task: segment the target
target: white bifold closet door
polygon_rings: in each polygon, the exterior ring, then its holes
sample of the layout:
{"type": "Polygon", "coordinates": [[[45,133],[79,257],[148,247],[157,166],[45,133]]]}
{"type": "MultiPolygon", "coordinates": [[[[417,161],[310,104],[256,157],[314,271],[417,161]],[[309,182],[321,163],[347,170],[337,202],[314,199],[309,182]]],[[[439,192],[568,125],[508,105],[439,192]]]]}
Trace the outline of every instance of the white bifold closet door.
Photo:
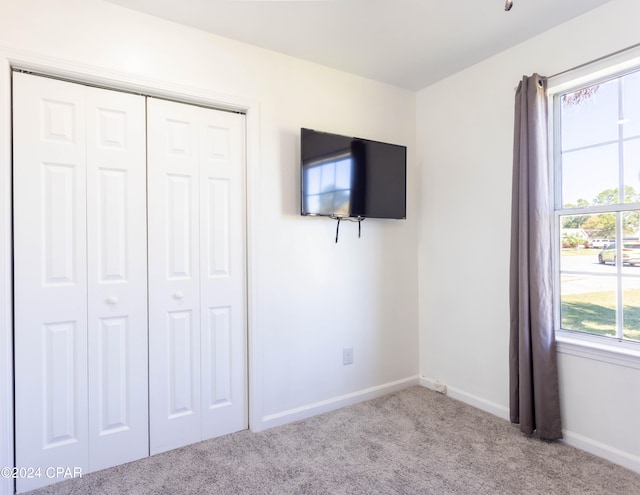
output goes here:
{"type": "Polygon", "coordinates": [[[57,481],[46,468],[64,467],[79,468],[85,473],[146,456],[148,452],[147,273],[146,244],[145,101],[143,97],[14,72],[13,83],[15,369],[15,427],[17,467],[40,468],[40,477],[17,479],[17,491],[21,492],[57,481]]]}
{"type": "Polygon", "coordinates": [[[19,493],[59,480],[46,474],[49,467],[81,468],[83,474],[205,439],[247,428],[246,284],[245,267],[245,121],[243,115],[112,91],[16,72],[13,81],[15,370],[16,466],[40,469],[41,476],[16,480],[19,493]]]}
{"type": "Polygon", "coordinates": [[[149,289],[150,451],[154,454],[202,440],[247,428],[246,322],[244,177],[245,119],[243,115],[157,99],[148,98],[148,155],[149,289]]]}

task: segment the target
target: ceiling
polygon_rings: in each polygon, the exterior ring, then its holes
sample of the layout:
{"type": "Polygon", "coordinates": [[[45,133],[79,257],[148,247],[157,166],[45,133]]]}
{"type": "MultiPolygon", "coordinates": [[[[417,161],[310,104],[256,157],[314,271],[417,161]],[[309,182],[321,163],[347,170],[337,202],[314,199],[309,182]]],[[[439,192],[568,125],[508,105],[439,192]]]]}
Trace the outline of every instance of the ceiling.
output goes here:
{"type": "Polygon", "coordinates": [[[505,0],[179,0],[107,0],[112,3],[237,40],[412,90],[418,90],[605,3],[611,0],[513,0],[513,9],[505,11],[505,0]]]}

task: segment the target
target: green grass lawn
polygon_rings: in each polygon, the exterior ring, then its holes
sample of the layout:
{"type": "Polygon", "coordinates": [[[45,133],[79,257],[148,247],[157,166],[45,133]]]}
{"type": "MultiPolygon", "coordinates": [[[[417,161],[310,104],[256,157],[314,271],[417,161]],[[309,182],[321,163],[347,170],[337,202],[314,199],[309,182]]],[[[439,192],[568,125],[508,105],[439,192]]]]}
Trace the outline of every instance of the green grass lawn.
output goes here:
{"type": "MultiPolygon", "coordinates": [[[[593,292],[595,293],[575,294],[562,297],[561,313],[562,317],[562,327],[569,330],[574,330],[587,332],[605,336],[616,336],[616,304],[614,292],[593,292]]],[[[624,292],[623,318],[624,322],[624,337],[628,339],[640,340],[640,289],[631,289],[624,292]]]]}
{"type": "Polygon", "coordinates": [[[596,257],[601,250],[602,249],[596,248],[598,249],[590,248],[561,248],[561,256],[592,256],[596,257]]]}

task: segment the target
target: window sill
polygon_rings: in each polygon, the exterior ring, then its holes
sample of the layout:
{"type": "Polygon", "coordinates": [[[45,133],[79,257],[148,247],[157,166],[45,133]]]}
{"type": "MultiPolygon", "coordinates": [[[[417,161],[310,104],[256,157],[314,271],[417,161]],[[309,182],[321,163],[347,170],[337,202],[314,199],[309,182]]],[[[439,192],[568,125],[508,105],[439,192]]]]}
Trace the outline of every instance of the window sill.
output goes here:
{"type": "Polygon", "coordinates": [[[595,336],[575,334],[574,332],[558,331],[556,333],[557,353],[565,354],[606,363],[640,370],[640,345],[632,342],[624,342],[614,341],[615,344],[610,343],[608,338],[604,338],[595,336]]]}

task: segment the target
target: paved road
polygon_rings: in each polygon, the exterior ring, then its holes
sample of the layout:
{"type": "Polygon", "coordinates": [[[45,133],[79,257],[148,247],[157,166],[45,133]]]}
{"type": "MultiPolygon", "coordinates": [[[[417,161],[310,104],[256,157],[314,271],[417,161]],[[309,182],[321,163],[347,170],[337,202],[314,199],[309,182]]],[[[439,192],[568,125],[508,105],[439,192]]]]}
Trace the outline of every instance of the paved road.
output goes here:
{"type": "MultiPolygon", "coordinates": [[[[599,263],[597,256],[599,250],[594,249],[587,251],[594,255],[568,256],[561,256],[562,286],[562,294],[566,295],[590,292],[611,291],[616,291],[616,279],[617,267],[613,265],[604,265],[599,263]]],[[[623,266],[622,270],[623,278],[623,289],[640,289],[640,266],[623,266]]]]}

